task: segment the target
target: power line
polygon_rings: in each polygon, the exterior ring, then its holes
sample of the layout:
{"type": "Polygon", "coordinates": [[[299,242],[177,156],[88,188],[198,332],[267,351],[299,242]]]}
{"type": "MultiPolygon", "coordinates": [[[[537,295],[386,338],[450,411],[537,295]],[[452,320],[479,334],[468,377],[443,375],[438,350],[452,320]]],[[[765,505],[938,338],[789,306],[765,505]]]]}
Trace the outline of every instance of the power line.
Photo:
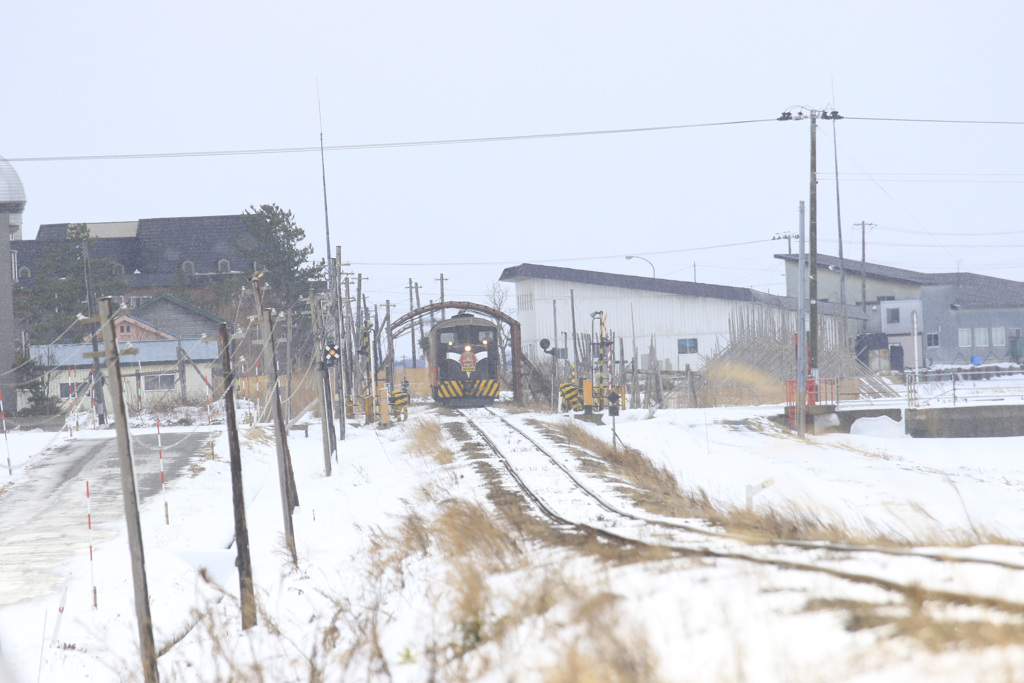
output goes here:
{"type": "Polygon", "coordinates": [[[896,118],[843,116],[844,119],[849,120],[877,121],[892,122],[929,123],[956,124],[991,125],[1024,125],[1024,121],[996,121],[974,120],[956,120],[934,119],[896,118]]]}
{"type": "MultiPolygon", "coordinates": [[[[350,151],[433,146],[490,143],[591,136],[613,135],[735,125],[776,121],[772,119],[745,120],[618,129],[612,129],[519,135],[429,140],[325,146],[324,151],[350,151]]],[[[253,155],[320,152],[321,147],[310,147],[269,148],[261,149],[177,152],[121,154],[7,158],[9,162],[93,161],[200,157],[253,155]]]]}
{"type": "MultiPolygon", "coordinates": [[[[506,265],[510,262],[506,260],[486,262],[482,261],[466,262],[352,262],[352,266],[470,266],[493,265],[506,265]]],[[[773,241],[768,238],[735,243],[649,252],[634,252],[635,255],[660,255],[716,249],[754,244],[773,241]]],[[[551,263],[614,259],[621,259],[625,254],[550,259],[532,260],[523,261],[529,263],[551,263]]]]}

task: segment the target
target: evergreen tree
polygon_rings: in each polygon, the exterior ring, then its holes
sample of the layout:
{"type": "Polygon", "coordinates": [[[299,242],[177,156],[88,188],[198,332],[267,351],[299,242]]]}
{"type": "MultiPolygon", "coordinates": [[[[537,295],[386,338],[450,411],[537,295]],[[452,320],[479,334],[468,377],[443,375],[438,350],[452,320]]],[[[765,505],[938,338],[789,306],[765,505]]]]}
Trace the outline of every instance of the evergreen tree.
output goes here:
{"type": "Polygon", "coordinates": [[[312,282],[324,279],[325,269],[323,262],[310,264],[308,260],[314,250],[312,245],[299,246],[306,238],[305,232],[296,224],[292,213],[282,209],[275,204],[265,204],[258,208],[252,207],[242,215],[248,232],[237,241],[236,251],[246,263],[254,264],[257,272],[263,272],[260,282],[271,285],[263,297],[263,305],[283,309],[292,305],[309,290],[312,282]]]}
{"type": "MultiPolygon", "coordinates": [[[[15,315],[20,326],[28,329],[31,343],[44,344],[51,343],[73,324],[78,314],[87,314],[84,247],[94,245],[98,239],[90,237],[86,224],[74,224],[69,227],[66,238],[42,250],[30,283],[15,284],[15,315]]],[[[113,265],[109,260],[90,257],[90,288],[94,301],[103,296],[117,296],[126,292],[127,284],[124,278],[113,274],[113,265]]],[[[61,341],[70,342],[79,339],[87,330],[72,327],[61,341]]],[[[94,302],[94,311],[99,309],[94,302]]]]}

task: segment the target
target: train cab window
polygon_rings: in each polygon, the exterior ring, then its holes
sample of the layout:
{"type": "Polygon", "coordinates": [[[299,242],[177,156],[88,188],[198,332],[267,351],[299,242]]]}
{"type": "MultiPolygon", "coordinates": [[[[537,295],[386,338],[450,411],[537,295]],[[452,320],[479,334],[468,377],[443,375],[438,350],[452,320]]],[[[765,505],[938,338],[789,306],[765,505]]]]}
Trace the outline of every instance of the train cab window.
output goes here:
{"type": "Polygon", "coordinates": [[[457,340],[455,331],[442,331],[439,335],[439,339],[441,344],[447,344],[449,345],[454,344],[457,340]]]}
{"type": "Polygon", "coordinates": [[[484,343],[489,343],[494,341],[494,330],[488,329],[481,329],[477,331],[477,341],[484,343]]]}

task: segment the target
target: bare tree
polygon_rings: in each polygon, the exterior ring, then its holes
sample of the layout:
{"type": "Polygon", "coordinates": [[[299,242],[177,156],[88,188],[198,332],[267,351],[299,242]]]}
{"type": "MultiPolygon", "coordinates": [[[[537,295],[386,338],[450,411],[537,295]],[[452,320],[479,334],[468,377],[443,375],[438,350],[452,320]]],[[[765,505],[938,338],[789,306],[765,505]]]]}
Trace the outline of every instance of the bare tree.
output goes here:
{"type": "MultiPolygon", "coordinates": [[[[514,317],[515,313],[512,304],[512,296],[509,288],[498,282],[493,282],[485,293],[486,302],[491,307],[510,317],[514,317]]],[[[502,368],[508,367],[509,358],[507,352],[510,341],[504,326],[497,320],[498,347],[501,351],[502,368]]]]}

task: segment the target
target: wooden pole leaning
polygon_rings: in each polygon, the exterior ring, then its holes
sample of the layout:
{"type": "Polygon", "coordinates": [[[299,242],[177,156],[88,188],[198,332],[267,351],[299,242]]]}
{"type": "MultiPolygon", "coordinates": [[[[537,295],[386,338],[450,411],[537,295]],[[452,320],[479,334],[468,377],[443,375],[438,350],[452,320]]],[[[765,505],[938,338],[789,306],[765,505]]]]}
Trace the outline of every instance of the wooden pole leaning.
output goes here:
{"type": "Polygon", "coordinates": [[[140,642],[140,651],[145,683],[157,683],[159,679],[151,616],[139,511],[126,409],[124,398],[120,359],[113,316],[112,297],[104,297],[99,300],[100,316],[108,383],[111,388],[115,418],[115,426],[121,474],[121,481],[131,558],[134,587],[134,599],[140,642]]]}
{"type": "MultiPolygon", "coordinates": [[[[279,380],[272,346],[268,355],[271,366],[272,394],[271,409],[273,419],[279,474],[280,492],[282,503],[285,542],[294,564],[297,564],[297,557],[292,520],[292,512],[298,504],[297,498],[294,494],[294,481],[287,452],[286,433],[284,427],[280,396],[277,385],[279,380]]],[[[274,323],[272,309],[263,309],[263,322],[266,335],[267,344],[273,344],[274,323]]]]}
{"type": "Polygon", "coordinates": [[[230,467],[237,553],[237,564],[239,573],[242,628],[245,630],[257,624],[257,613],[254,592],[251,562],[244,501],[242,472],[239,439],[233,393],[235,380],[231,360],[231,343],[226,323],[220,323],[219,327],[224,387],[225,416],[229,443],[230,467]]]}

